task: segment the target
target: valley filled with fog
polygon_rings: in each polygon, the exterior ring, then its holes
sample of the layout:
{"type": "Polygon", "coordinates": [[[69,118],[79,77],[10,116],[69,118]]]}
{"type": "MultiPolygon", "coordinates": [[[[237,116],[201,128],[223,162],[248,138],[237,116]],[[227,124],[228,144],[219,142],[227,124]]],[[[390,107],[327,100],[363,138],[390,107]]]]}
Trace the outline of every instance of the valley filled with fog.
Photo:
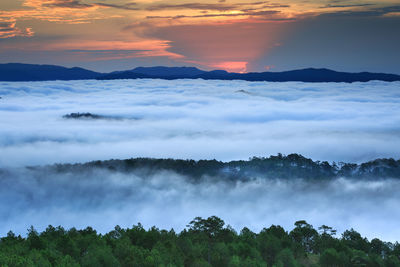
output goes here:
{"type": "Polygon", "coordinates": [[[265,179],[261,178],[244,181],[227,181],[213,176],[195,183],[188,178],[170,171],[158,171],[146,176],[98,169],[80,172],[60,172],[41,170],[16,169],[0,173],[0,212],[2,219],[0,223],[0,235],[4,236],[10,229],[19,234],[25,234],[30,225],[41,231],[50,224],[59,226],[83,228],[90,226],[101,232],[108,232],[116,226],[129,227],[140,222],[147,228],[155,225],[163,229],[173,228],[180,231],[196,216],[207,217],[213,215],[221,217],[239,232],[245,226],[257,232],[271,224],[280,225],[287,229],[292,229],[296,220],[304,220],[316,227],[326,224],[338,230],[338,235],[347,229],[354,228],[368,238],[378,237],[387,241],[395,241],[400,239],[400,230],[397,226],[400,219],[398,208],[400,204],[399,192],[400,186],[400,179],[371,180],[340,178],[321,181],[302,179],[265,179]]]}
{"type": "Polygon", "coordinates": [[[375,82],[346,84],[342,83],[277,83],[234,81],[174,80],[144,80],[45,82],[19,83],[0,83],[0,148],[2,152],[0,166],[19,166],[65,162],[81,162],[114,158],[141,157],[207,159],[229,160],[276,154],[298,153],[316,160],[360,162],[382,157],[399,157],[400,129],[400,83],[375,82]],[[102,116],[102,119],[67,119],[62,117],[72,113],[89,113],[102,116]]]}
{"type": "Polygon", "coordinates": [[[400,83],[373,82],[363,83],[281,83],[230,81],[179,80],[172,81],[144,79],[112,81],[58,81],[23,83],[0,82],[0,218],[0,236],[4,236],[10,229],[23,235],[31,224],[42,230],[49,224],[80,228],[89,225],[102,232],[110,231],[116,224],[126,227],[141,222],[146,227],[157,226],[161,228],[182,230],[193,217],[217,215],[238,230],[245,226],[257,231],[272,224],[279,224],[290,230],[295,221],[303,219],[317,227],[324,224],[334,227],[340,233],[352,227],[369,238],[376,237],[389,241],[400,240],[400,231],[397,226],[400,219],[400,177],[372,178],[336,176],[329,179],[284,179],[278,176],[266,178],[256,174],[252,179],[225,181],[216,174],[195,182],[189,176],[169,170],[160,169],[145,175],[117,170],[92,167],[87,171],[57,171],[47,167],[25,168],[32,166],[142,157],[188,159],[246,160],[250,157],[297,153],[314,160],[333,162],[361,163],[379,158],[400,158],[400,83]]]}

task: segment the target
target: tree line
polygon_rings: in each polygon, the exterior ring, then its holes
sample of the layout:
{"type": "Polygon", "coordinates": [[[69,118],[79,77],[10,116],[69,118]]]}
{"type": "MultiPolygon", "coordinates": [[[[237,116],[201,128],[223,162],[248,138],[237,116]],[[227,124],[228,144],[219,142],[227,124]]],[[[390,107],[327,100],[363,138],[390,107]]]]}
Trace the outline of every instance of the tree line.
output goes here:
{"type": "Polygon", "coordinates": [[[369,241],[353,229],[346,231],[338,237],[335,229],[325,225],[315,228],[303,220],[295,222],[295,228],[288,232],[280,226],[273,225],[256,233],[245,227],[238,233],[221,219],[215,216],[207,218],[197,217],[190,222],[185,229],[178,233],[173,230],[161,230],[155,227],[146,230],[140,223],[129,228],[122,228],[118,226],[107,234],[100,234],[90,227],[80,230],[73,228],[67,230],[62,227],[48,226],[43,232],[39,233],[32,227],[28,229],[26,237],[18,236],[11,232],[0,239],[0,266],[60,266],[145,266],[232,266],[245,267],[264,266],[284,267],[319,266],[323,267],[374,266],[386,266],[391,267],[400,266],[400,244],[381,241],[376,238],[369,241]]]}
{"type": "MultiPolygon", "coordinates": [[[[377,159],[360,164],[339,162],[315,161],[298,154],[293,154],[285,155],[279,154],[275,156],[265,157],[254,157],[247,160],[243,160],[224,162],[215,160],[192,160],[170,159],[138,158],[134,158],[122,160],[116,160],[94,161],[82,164],[60,164],[44,167],[48,169],[52,171],[61,172],[80,172],[90,171],[94,169],[104,169],[109,171],[128,172],[133,172],[141,176],[148,176],[154,173],[165,170],[174,172],[196,180],[206,177],[211,177],[220,179],[235,180],[239,179],[243,180],[262,177],[267,178],[280,178],[326,179],[341,177],[374,179],[379,178],[400,178],[400,160],[391,159],[377,159]]],[[[35,167],[39,169],[43,167],[35,167]]]]}

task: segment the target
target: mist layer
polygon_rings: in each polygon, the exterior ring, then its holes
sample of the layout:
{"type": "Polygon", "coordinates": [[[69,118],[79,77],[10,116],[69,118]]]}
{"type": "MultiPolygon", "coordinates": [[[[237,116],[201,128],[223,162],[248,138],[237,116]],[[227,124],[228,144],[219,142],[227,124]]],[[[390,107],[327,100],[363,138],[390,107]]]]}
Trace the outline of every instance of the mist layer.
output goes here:
{"type": "Polygon", "coordinates": [[[150,175],[143,176],[136,174],[93,168],[82,171],[56,171],[46,168],[32,169],[19,168],[15,169],[1,169],[0,177],[0,235],[4,237],[9,230],[25,235],[29,226],[33,225],[39,230],[44,230],[49,225],[80,228],[91,226],[103,233],[112,230],[115,225],[129,227],[140,222],[147,228],[155,225],[160,228],[182,230],[190,220],[197,216],[205,217],[215,215],[220,217],[231,224],[238,231],[245,226],[256,232],[272,224],[281,225],[292,230],[294,221],[305,220],[316,227],[326,224],[337,229],[339,234],[347,229],[353,228],[370,239],[377,237],[387,241],[400,240],[400,230],[397,226],[400,216],[397,210],[400,204],[398,194],[400,187],[400,179],[383,179],[379,180],[336,178],[318,181],[305,179],[258,178],[245,181],[229,181],[215,177],[205,177],[197,182],[186,176],[179,175],[173,172],[160,170],[150,175]]]}
{"type": "Polygon", "coordinates": [[[114,158],[142,157],[208,159],[228,160],[243,159],[253,156],[266,156],[279,153],[298,153],[313,159],[332,161],[359,162],[382,157],[399,158],[400,128],[400,83],[373,82],[348,84],[326,83],[281,83],[228,81],[179,80],[142,80],[98,81],[63,81],[24,83],[0,83],[0,166],[21,166],[62,162],[81,162],[114,158]],[[65,119],[67,114],[92,114],[97,119],[65,119]]]}

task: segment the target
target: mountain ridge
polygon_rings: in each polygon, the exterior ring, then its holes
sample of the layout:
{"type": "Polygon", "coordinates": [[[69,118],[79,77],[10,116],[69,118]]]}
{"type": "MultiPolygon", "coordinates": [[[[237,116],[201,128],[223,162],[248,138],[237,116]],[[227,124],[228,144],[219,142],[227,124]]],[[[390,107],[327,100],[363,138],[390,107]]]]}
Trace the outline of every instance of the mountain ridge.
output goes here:
{"type": "Polygon", "coordinates": [[[69,68],[53,65],[26,64],[20,63],[8,63],[4,64],[0,64],[0,81],[39,81],[62,80],[73,80],[94,79],[99,77],[103,75],[103,74],[96,72],[77,67],[69,68]]]}
{"type": "Polygon", "coordinates": [[[294,154],[284,155],[280,154],[267,157],[253,157],[246,160],[233,160],[229,161],[207,160],[174,159],[170,158],[137,158],[100,160],[83,163],[76,163],[72,164],[68,163],[42,166],[31,166],[26,168],[33,170],[38,169],[54,170],[58,173],[63,172],[77,172],[92,171],[96,168],[116,172],[136,173],[137,175],[145,177],[160,171],[171,171],[187,177],[191,177],[197,180],[206,177],[216,177],[235,181],[239,180],[243,181],[256,178],[292,178],[315,179],[331,179],[344,177],[358,179],[371,179],[380,180],[386,178],[391,178],[400,179],[400,159],[396,160],[392,158],[379,158],[358,164],[354,163],[316,161],[295,153],[294,154]]]}
{"type": "Polygon", "coordinates": [[[390,82],[396,81],[400,81],[400,75],[383,73],[361,72],[344,72],[336,71],[324,68],[309,68],[278,72],[256,72],[240,73],[228,72],[224,70],[217,70],[207,71],[201,70],[195,67],[168,67],[164,66],[144,67],[139,67],[129,70],[106,73],[101,73],[77,67],[70,68],[53,65],[25,64],[20,63],[8,63],[4,64],[0,64],[0,81],[40,81],[63,80],[79,80],[94,79],[103,80],[126,79],[164,79],[168,80],[181,79],[227,80],[261,81],[276,82],[287,82],[291,81],[304,82],[345,82],[349,83],[356,82],[366,82],[374,80],[390,82]]]}

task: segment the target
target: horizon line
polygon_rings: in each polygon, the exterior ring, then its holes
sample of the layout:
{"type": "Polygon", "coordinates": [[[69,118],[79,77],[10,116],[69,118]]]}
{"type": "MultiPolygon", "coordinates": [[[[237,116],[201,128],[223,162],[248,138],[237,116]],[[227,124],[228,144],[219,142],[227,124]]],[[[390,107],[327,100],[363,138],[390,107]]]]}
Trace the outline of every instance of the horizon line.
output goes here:
{"type": "Polygon", "coordinates": [[[70,67],[65,65],[34,63],[10,62],[5,63],[0,63],[0,65],[13,65],[11,64],[20,65],[46,66],[60,67],[70,69],[78,68],[82,69],[101,74],[110,74],[114,72],[124,72],[131,71],[138,68],[155,68],[159,67],[168,68],[194,68],[201,71],[208,72],[219,71],[223,71],[227,73],[238,74],[262,73],[278,73],[294,71],[305,70],[326,70],[341,73],[349,73],[354,74],[365,73],[382,74],[386,74],[400,76],[400,74],[395,73],[383,72],[375,72],[366,70],[360,71],[345,71],[333,69],[325,67],[313,67],[296,68],[278,71],[269,71],[271,70],[263,71],[239,72],[230,72],[224,69],[219,69],[205,70],[195,66],[186,65],[180,66],[167,66],[163,65],[143,66],[132,67],[132,68],[121,70],[115,70],[107,72],[101,72],[93,70],[92,69],[75,65],[76,66],[70,67]]]}

